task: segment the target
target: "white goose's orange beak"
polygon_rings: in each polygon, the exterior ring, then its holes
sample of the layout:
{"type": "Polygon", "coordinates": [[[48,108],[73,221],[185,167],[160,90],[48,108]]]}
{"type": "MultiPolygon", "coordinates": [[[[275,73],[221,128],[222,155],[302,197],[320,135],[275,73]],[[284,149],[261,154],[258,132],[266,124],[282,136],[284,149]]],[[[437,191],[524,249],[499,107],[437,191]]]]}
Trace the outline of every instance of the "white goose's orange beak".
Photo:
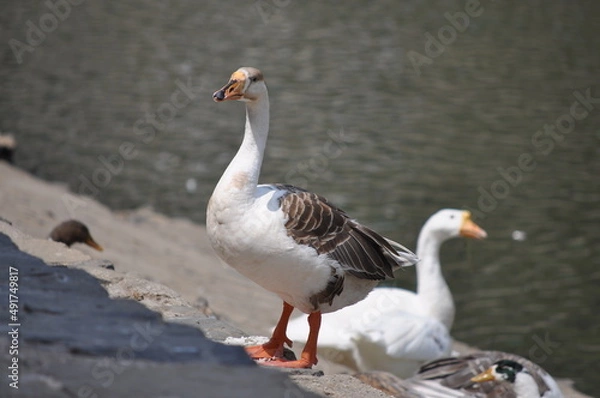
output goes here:
{"type": "Polygon", "coordinates": [[[221,102],[229,100],[237,100],[241,99],[244,95],[244,91],[246,84],[246,76],[242,71],[237,71],[232,74],[228,83],[223,87],[212,95],[215,102],[221,102]]]}
{"type": "Polygon", "coordinates": [[[495,377],[493,373],[493,368],[488,368],[487,370],[477,375],[470,379],[473,382],[479,383],[483,382],[494,381],[495,377]]]}
{"type": "Polygon", "coordinates": [[[471,220],[471,214],[468,210],[463,213],[463,222],[460,229],[460,235],[464,237],[475,239],[483,239],[487,237],[487,232],[480,227],[471,220]]]}

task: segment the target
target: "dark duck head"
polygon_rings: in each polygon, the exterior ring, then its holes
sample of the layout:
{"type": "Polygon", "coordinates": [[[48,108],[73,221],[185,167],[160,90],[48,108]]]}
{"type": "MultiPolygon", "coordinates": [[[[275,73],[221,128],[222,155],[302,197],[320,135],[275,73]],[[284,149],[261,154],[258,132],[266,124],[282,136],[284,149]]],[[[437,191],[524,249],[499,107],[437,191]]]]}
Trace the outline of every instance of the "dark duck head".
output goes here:
{"type": "Polygon", "coordinates": [[[55,241],[63,243],[70,247],[73,243],[83,243],[99,251],[103,251],[103,249],[92,237],[86,225],[76,220],[68,220],[55,227],[50,234],[50,238],[55,241]]]}

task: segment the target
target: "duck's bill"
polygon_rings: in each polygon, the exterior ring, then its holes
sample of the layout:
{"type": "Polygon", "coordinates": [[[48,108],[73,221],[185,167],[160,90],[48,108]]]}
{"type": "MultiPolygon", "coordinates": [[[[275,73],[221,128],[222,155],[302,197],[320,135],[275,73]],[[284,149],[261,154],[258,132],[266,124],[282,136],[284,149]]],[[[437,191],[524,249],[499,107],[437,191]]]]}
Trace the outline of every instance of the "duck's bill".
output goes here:
{"type": "Polygon", "coordinates": [[[93,248],[99,251],[103,251],[103,247],[96,242],[91,238],[87,238],[84,243],[93,248]]]}
{"type": "Polygon", "coordinates": [[[471,379],[472,382],[474,382],[478,383],[491,381],[495,380],[493,373],[493,370],[490,368],[485,371],[479,374],[472,378],[471,379]]]}
{"type": "Polygon", "coordinates": [[[475,239],[483,239],[487,237],[486,231],[484,230],[471,220],[470,216],[466,216],[461,227],[460,231],[460,235],[464,237],[475,239]]]}

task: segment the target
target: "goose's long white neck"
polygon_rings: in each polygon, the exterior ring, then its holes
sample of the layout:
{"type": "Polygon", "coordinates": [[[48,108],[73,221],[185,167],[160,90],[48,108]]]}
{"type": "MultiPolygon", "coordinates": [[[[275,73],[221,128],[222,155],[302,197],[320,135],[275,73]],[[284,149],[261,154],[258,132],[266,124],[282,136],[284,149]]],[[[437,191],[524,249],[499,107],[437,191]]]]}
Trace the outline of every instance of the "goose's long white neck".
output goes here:
{"type": "Polygon", "coordinates": [[[540,398],[540,394],[538,386],[534,379],[531,375],[526,373],[521,372],[516,375],[514,384],[514,388],[517,398],[540,398]]]}
{"type": "Polygon", "coordinates": [[[241,146],[219,181],[215,189],[214,195],[218,195],[222,192],[227,192],[227,197],[243,206],[245,204],[251,204],[260,174],[269,128],[269,102],[268,93],[264,92],[262,96],[253,101],[246,102],[246,117],[245,132],[241,146]]]}
{"type": "Polygon", "coordinates": [[[452,296],[450,290],[443,277],[439,257],[439,253],[443,240],[432,232],[430,228],[426,225],[421,231],[417,243],[417,256],[421,259],[416,268],[417,274],[417,293],[428,315],[440,321],[450,330],[453,323],[455,312],[455,308],[452,296]]]}

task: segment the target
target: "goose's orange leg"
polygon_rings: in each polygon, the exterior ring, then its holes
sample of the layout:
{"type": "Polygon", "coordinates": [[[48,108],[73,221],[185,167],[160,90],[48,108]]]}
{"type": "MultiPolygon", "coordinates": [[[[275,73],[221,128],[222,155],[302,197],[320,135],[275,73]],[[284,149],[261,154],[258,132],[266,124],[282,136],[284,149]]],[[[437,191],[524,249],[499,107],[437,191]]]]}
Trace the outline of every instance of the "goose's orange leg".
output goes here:
{"type": "Polygon", "coordinates": [[[280,318],[269,341],[261,345],[249,346],[245,348],[246,351],[252,359],[273,359],[279,358],[283,359],[284,342],[290,347],[292,347],[292,341],[286,336],[286,332],[289,319],[294,308],[285,301],[283,304],[283,310],[280,318]]]}
{"type": "Polygon", "coordinates": [[[310,329],[307,342],[299,360],[291,361],[286,360],[283,358],[273,358],[269,361],[261,362],[262,365],[269,366],[273,366],[289,368],[310,368],[318,362],[316,354],[318,337],[321,321],[321,312],[313,312],[308,316],[308,320],[310,329]]]}

